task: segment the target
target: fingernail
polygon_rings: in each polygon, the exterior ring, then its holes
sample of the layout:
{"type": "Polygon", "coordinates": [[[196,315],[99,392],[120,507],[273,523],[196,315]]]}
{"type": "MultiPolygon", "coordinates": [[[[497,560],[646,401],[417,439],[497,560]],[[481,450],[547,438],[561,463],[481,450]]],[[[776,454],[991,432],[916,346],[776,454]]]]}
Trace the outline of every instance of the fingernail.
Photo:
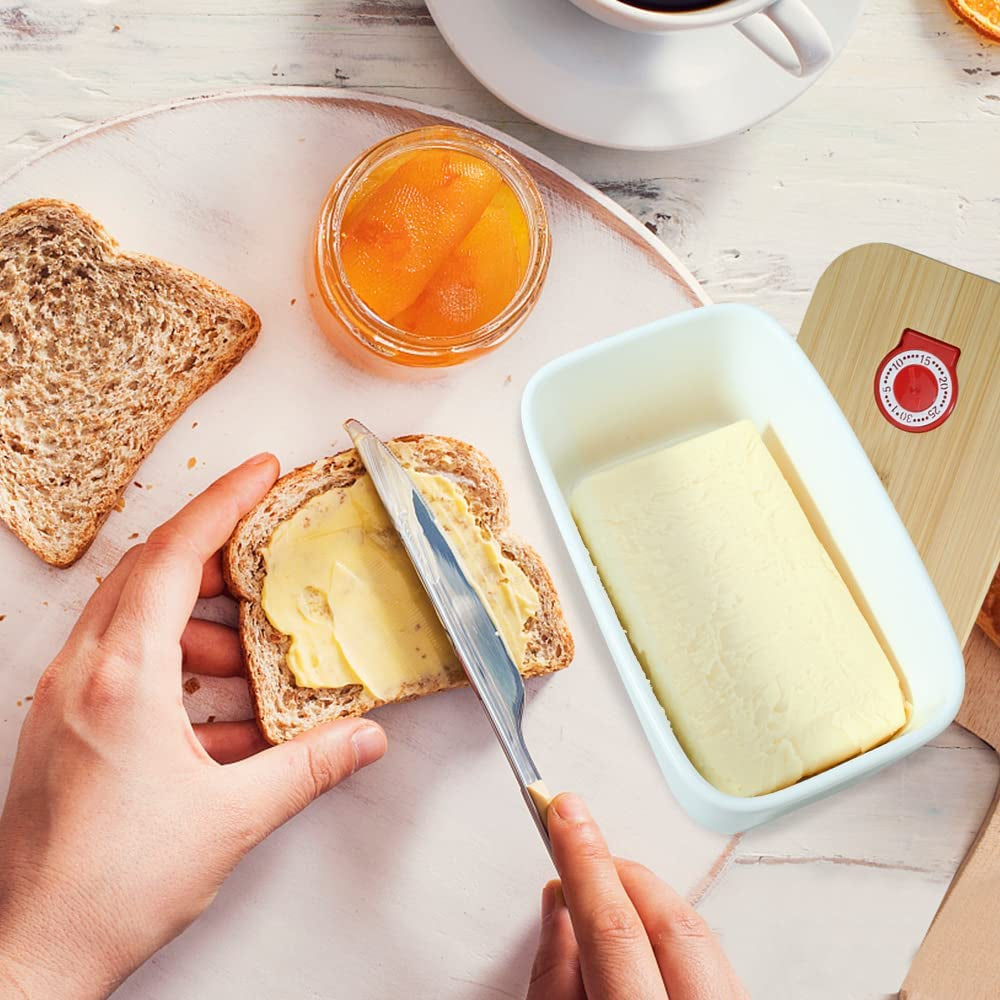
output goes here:
{"type": "Polygon", "coordinates": [[[543,921],[550,917],[557,908],[562,904],[563,900],[560,881],[555,879],[548,882],[544,887],[542,892],[541,909],[541,917],[543,921]]]}
{"type": "Polygon", "coordinates": [[[360,769],[374,762],[383,756],[387,746],[385,734],[381,728],[371,724],[367,724],[355,731],[351,738],[352,743],[355,753],[356,769],[360,769]]]}
{"type": "Polygon", "coordinates": [[[583,800],[577,795],[570,793],[561,793],[548,808],[555,811],[560,818],[566,821],[577,824],[589,821],[591,817],[583,800]]]}
{"type": "Polygon", "coordinates": [[[273,457],[271,453],[267,452],[263,452],[245,461],[244,465],[248,467],[253,467],[260,466],[272,461],[273,457]]]}

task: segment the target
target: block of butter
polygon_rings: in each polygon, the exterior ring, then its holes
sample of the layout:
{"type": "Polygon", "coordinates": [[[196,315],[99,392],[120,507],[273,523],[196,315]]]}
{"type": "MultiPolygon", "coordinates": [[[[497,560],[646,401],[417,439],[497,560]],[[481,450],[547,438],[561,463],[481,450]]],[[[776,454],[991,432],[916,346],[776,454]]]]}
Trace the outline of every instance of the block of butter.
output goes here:
{"type": "Polygon", "coordinates": [[[780,789],[884,742],[905,725],[909,708],[895,671],[752,422],[744,421],[596,472],[580,482],[570,499],[573,514],[622,624],[681,745],[698,771],[719,790],[737,796],[753,796],[780,789]]]}

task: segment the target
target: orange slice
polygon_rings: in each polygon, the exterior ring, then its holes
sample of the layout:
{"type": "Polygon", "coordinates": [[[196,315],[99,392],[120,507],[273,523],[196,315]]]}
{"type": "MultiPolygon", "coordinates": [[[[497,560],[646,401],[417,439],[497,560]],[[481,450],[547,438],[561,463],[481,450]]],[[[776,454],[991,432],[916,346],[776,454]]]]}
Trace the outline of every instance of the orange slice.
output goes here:
{"type": "Polygon", "coordinates": [[[436,272],[413,304],[391,320],[394,325],[424,338],[448,338],[473,331],[498,316],[515,295],[527,270],[530,239],[526,217],[516,196],[508,184],[504,183],[467,236],[436,272]]]}
{"type": "Polygon", "coordinates": [[[394,173],[405,163],[418,154],[414,151],[396,155],[387,160],[366,174],[354,190],[345,211],[341,226],[342,230],[361,206],[367,202],[369,196],[376,190],[386,183],[390,176],[394,173]]]}
{"type": "Polygon", "coordinates": [[[1000,0],[949,0],[950,5],[960,17],[988,37],[996,41],[1000,41],[1000,0]]]}
{"type": "Polygon", "coordinates": [[[363,193],[364,198],[354,211],[348,211],[341,229],[340,242],[341,257],[346,279],[362,300],[378,315],[388,320],[414,303],[432,276],[472,229],[503,182],[500,173],[479,157],[444,149],[433,149],[413,156],[396,169],[381,186],[363,193]]]}

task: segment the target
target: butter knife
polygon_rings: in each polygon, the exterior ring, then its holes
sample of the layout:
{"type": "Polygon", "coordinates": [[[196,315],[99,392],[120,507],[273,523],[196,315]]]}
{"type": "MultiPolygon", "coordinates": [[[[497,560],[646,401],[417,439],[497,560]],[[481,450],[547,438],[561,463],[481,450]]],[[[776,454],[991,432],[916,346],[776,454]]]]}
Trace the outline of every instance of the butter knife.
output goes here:
{"type": "Polygon", "coordinates": [[[522,678],[491,615],[413,480],[385,444],[359,421],[351,419],[344,425],[394,526],[494,730],[520,786],[525,801],[547,848],[551,851],[545,816],[551,797],[527,749],[522,732],[524,693],[522,678]]]}

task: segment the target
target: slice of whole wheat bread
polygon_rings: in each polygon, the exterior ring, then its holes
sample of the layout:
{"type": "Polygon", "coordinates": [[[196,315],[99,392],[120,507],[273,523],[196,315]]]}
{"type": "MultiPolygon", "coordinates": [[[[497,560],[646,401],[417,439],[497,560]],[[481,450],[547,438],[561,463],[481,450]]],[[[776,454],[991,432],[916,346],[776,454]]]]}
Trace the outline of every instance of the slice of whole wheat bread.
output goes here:
{"type": "Polygon", "coordinates": [[[0,214],[0,515],[17,536],[47,563],[67,567],[84,553],[147,453],[184,409],[230,370],[254,342],[261,324],[256,313],[235,295],[191,272],[146,255],[118,253],[117,244],[98,222],[71,203],[46,199],[24,202],[0,214]]]}
{"type": "MultiPolygon", "coordinates": [[[[340,717],[360,715],[384,703],[358,685],[321,689],[298,688],[285,659],[290,640],[270,624],[259,602],[265,571],[263,552],[277,526],[315,495],[334,489],[345,489],[367,474],[353,448],[295,470],[280,479],[265,498],[239,522],[222,556],[225,575],[231,593],[239,600],[240,633],[255,710],[264,736],[271,744],[283,741],[321,722],[340,717]]],[[[394,439],[387,443],[401,461],[416,471],[445,474],[460,486],[478,523],[499,541],[503,554],[519,564],[539,596],[540,610],[524,625],[528,640],[521,672],[526,678],[561,669],[572,660],[574,645],[549,573],[535,551],[508,532],[509,518],[507,493],[496,471],[486,457],[466,443],[445,437],[416,435],[394,439]]],[[[464,673],[456,658],[442,677],[405,686],[397,702],[466,684],[464,673]]]]}

